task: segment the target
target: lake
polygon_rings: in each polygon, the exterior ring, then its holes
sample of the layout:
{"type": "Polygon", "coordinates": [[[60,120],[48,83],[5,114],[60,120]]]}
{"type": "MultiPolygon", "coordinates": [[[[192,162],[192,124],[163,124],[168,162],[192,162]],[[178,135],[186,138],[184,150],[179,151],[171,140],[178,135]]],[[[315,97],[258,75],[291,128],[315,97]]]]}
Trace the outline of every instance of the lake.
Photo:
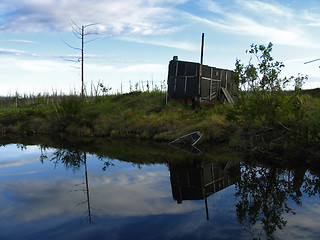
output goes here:
{"type": "Polygon", "coordinates": [[[284,166],[270,163],[266,160],[248,161],[247,158],[222,147],[207,146],[203,149],[178,149],[166,144],[107,141],[100,138],[99,143],[90,140],[79,143],[71,141],[50,141],[11,140],[4,141],[0,149],[0,204],[0,239],[181,239],[317,239],[320,235],[320,170],[304,159],[296,158],[284,166]]]}

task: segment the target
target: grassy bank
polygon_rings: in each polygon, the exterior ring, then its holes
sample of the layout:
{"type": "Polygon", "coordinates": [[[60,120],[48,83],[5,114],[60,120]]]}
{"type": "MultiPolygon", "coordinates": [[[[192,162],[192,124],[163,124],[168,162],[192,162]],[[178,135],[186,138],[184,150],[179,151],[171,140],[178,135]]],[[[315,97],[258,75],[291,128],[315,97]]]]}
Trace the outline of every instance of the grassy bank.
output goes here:
{"type": "Polygon", "coordinates": [[[85,99],[83,102],[79,96],[60,96],[50,97],[38,96],[28,101],[17,100],[11,99],[13,104],[7,99],[0,109],[0,130],[2,134],[9,134],[32,135],[39,134],[61,136],[66,135],[75,136],[121,138],[135,138],[160,141],[169,141],[189,132],[197,130],[205,130],[205,142],[226,143],[233,147],[261,152],[286,151],[291,148],[296,148],[296,145],[307,146],[318,146],[320,141],[320,103],[319,90],[312,90],[312,96],[305,92],[295,95],[285,94],[280,101],[270,103],[271,108],[264,113],[261,109],[263,104],[249,99],[247,104],[242,104],[241,107],[217,104],[203,107],[197,111],[180,103],[172,101],[165,105],[165,93],[157,91],[151,92],[133,92],[122,95],[111,95],[85,99]],[[299,111],[289,107],[293,104],[289,101],[299,101],[299,111]],[[270,119],[270,113],[267,111],[271,111],[274,117],[270,119]]]}
{"type": "Polygon", "coordinates": [[[231,134],[235,131],[236,126],[234,123],[227,121],[225,117],[228,106],[217,106],[214,108],[204,108],[196,112],[189,107],[187,108],[180,103],[172,102],[165,106],[165,93],[155,91],[153,92],[132,92],[128,94],[90,98],[82,101],[80,97],[74,96],[66,96],[51,98],[45,98],[40,96],[31,103],[25,104],[22,102],[12,106],[1,107],[0,114],[0,130],[3,134],[10,133],[21,133],[25,135],[42,134],[63,134],[94,137],[94,136],[115,138],[130,137],[163,141],[168,141],[187,133],[196,130],[202,130],[206,131],[206,140],[215,141],[226,141],[231,134]]]}

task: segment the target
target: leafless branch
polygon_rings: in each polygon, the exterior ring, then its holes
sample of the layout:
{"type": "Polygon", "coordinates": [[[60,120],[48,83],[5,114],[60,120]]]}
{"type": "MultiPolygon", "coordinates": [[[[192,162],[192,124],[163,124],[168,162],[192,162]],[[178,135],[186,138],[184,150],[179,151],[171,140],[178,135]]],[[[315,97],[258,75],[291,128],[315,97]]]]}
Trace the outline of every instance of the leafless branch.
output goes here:
{"type": "Polygon", "coordinates": [[[93,23],[95,24],[89,24],[84,26],[84,28],[96,25],[98,25],[98,23],[93,23]]]}
{"type": "Polygon", "coordinates": [[[92,42],[100,38],[94,38],[96,39],[92,39],[85,42],[85,44],[92,42]]]}
{"type": "Polygon", "coordinates": [[[287,127],[280,122],[278,122],[282,127],[292,132],[293,132],[293,130],[287,127]]]}
{"type": "Polygon", "coordinates": [[[81,39],[81,33],[78,32],[74,30],[72,30],[73,34],[79,39],[81,39]]]}
{"type": "Polygon", "coordinates": [[[75,47],[74,47],[69,44],[63,40],[61,38],[61,41],[69,47],[75,50],[77,50],[81,51],[83,49],[75,47]]]}
{"type": "Polygon", "coordinates": [[[68,62],[78,63],[82,60],[79,58],[77,60],[69,59],[62,57],[61,58],[61,59],[68,62]]]}
{"type": "Polygon", "coordinates": [[[81,31],[81,27],[76,24],[71,18],[69,18],[70,21],[69,24],[72,26],[73,23],[73,26],[76,26],[79,29],[79,31],[81,31]],[[71,25],[70,22],[72,23],[71,25]]]}

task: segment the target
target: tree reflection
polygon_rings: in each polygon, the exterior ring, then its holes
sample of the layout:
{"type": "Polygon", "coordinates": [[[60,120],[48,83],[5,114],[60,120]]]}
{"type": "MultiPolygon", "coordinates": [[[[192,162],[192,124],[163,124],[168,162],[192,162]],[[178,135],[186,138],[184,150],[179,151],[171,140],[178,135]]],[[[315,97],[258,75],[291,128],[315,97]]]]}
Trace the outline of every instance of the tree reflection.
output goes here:
{"type": "MultiPolygon", "coordinates": [[[[47,159],[50,159],[50,161],[54,163],[54,165],[55,169],[58,165],[63,164],[67,169],[71,169],[74,171],[80,170],[82,166],[86,166],[86,154],[88,153],[81,151],[77,150],[63,149],[59,149],[54,152],[51,157],[52,158],[48,158],[47,154],[46,153],[47,147],[45,146],[40,146],[41,152],[41,154],[39,158],[42,163],[47,159]]],[[[110,159],[107,158],[102,155],[96,155],[96,156],[103,164],[102,170],[105,171],[111,166],[114,166],[110,159]]]]}
{"type": "Polygon", "coordinates": [[[262,166],[253,166],[242,163],[241,170],[241,180],[236,185],[236,196],[240,198],[240,200],[236,205],[236,212],[239,222],[244,225],[254,226],[257,222],[261,222],[263,229],[266,234],[268,239],[274,239],[273,233],[278,229],[282,229],[287,223],[282,215],[286,213],[296,214],[288,205],[287,202],[291,198],[297,205],[301,205],[300,198],[302,195],[300,191],[303,182],[306,169],[300,166],[292,171],[285,170],[278,168],[273,168],[262,166]]]}
{"type": "Polygon", "coordinates": [[[314,175],[310,173],[311,174],[306,174],[304,181],[303,187],[303,191],[309,195],[309,197],[312,196],[319,195],[320,197],[320,179],[319,175],[314,175]]]}
{"type": "MultiPolygon", "coordinates": [[[[92,223],[92,219],[90,199],[89,182],[88,174],[87,159],[87,153],[76,150],[58,149],[53,154],[50,160],[54,163],[54,167],[56,168],[59,164],[64,164],[67,169],[70,168],[74,171],[80,170],[82,166],[84,166],[85,174],[85,187],[82,191],[86,193],[86,201],[79,204],[87,203],[88,215],[89,224],[90,223],[92,223]]],[[[111,160],[104,160],[104,156],[97,156],[100,161],[104,161],[102,170],[105,171],[108,167],[114,165],[109,161],[111,160]]],[[[42,162],[46,159],[48,158],[45,153],[45,149],[47,149],[41,147],[41,151],[40,160],[42,162]]]]}
{"type": "Polygon", "coordinates": [[[60,164],[66,165],[64,166],[67,168],[71,168],[75,171],[80,169],[82,165],[84,165],[86,157],[85,159],[85,155],[86,156],[84,152],[76,151],[78,150],[73,150],[59,149],[53,153],[53,157],[50,160],[54,162],[54,166],[56,167],[60,164]]]}

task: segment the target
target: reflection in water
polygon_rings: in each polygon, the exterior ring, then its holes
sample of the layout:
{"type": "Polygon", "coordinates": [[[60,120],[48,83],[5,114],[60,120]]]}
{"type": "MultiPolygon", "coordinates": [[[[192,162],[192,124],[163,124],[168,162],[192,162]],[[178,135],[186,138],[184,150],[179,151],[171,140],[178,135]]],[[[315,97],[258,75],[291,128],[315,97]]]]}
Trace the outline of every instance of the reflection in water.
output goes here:
{"type": "Polygon", "coordinates": [[[239,197],[240,201],[236,205],[237,216],[241,224],[245,226],[251,231],[252,227],[257,223],[260,222],[265,233],[268,239],[274,239],[273,233],[278,229],[282,229],[286,226],[287,222],[284,218],[284,214],[296,214],[288,204],[288,200],[292,200],[299,206],[301,206],[300,196],[302,196],[301,189],[304,179],[306,168],[302,166],[298,166],[294,169],[290,171],[279,168],[273,168],[265,166],[254,166],[241,163],[241,180],[236,185],[236,191],[235,196],[239,197]]]}
{"type": "MultiPolygon", "coordinates": [[[[52,158],[50,160],[54,162],[55,168],[59,163],[63,163],[66,167],[67,168],[71,168],[75,171],[80,169],[83,164],[85,167],[85,189],[83,190],[86,194],[86,199],[88,211],[88,217],[89,223],[92,223],[91,209],[90,200],[89,183],[88,179],[87,162],[87,156],[86,152],[82,152],[75,150],[69,151],[71,150],[62,149],[58,149],[60,150],[55,151],[52,158]]],[[[41,150],[41,155],[40,160],[45,159],[43,152],[41,150]]]]}
{"type": "MultiPolygon", "coordinates": [[[[246,232],[251,232],[252,238],[259,238],[265,235],[269,239],[273,239],[279,229],[285,229],[288,220],[291,215],[295,214],[294,208],[298,206],[302,207],[303,199],[306,195],[313,196],[318,196],[320,191],[320,182],[319,173],[310,171],[310,167],[303,163],[287,169],[265,165],[256,165],[245,163],[225,161],[217,162],[201,161],[201,157],[184,162],[178,161],[170,161],[168,165],[170,173],[170,177],[172,197],[179,204],[187,200],[204,200],[208,221],[209,217],[208,204],[210,207],[210,201],[209,197],[219,191],[232,185],[236,186],[234,194],[237,198],[235,205],[235,215],[240,224],[245,228],[246,232]]],[[[48,158],[41,147],[41,155],[40,159],[42,162],[46,159],[50,160],[56,168],[60,163],[75,171],[81,170],[84,165],[85,177],[85,184],[86,202],[87,206],[89,223],[92,223],[91,208],[87,161],[87,153],[84,151],[60,149],[55,151],[52,157],[48,158]]],[[[94,182],[94,178],[91,178],[91,185],[93,205],[97,207],[99,191],[95,191],[94,182]]],[[[132,208],[137,207],[137,203],[146,198],[147,194],[147,182],[142,180],[145,184],[143,188],[145,195],[136,201],[129,201],[133,204],[132,208]]],[[[106,196],[117,195],[120,191],[114,191],[115,194],[110,194],[110,184],[99,200],[105,202],[106,196]]],[[[121,189],[122,194],[131,190],[135,193],[133,194],[123,194],[122,197],[127,196],[142,195],[135,192],[131,186],[121,189]]],[[[112,165],[110,160],[97,157],[104,165],[103,170],[112,165]]],[[[175,214],[179,211],[167,211],[166,214],[175,214]]],[[[154,203],[156,198],[150,198],[154,209],[154,203]]],[[[122,208],[124,205],[119,204],[114,206],[122,208]]],[[[169,197],[175,206],[181,206],[174,203],[169,194],[169,197]]],[[[98,207],[107,209],[106,205],[102,205],[98,207]]],[[[159,192],[159,188],[154,187],[155,192],[159,192]]],[[[142,179],[145,177],[142,173],[141,176],[136,176],[142,179]]],[[[164,213],[159,210],[156,214],[164,213]]],[[[123,215],[128,216],[127,210],[123,215]]],[[[162,208],[167,205],[158,205],[162,208]]],[[[102,214],[111,214],[107,211],[102,214]]],[[[150,179],[155,179],[154,174],[150,179]]],[[[148,211],[146,215],[152,215],[148,211]]],[[[137,163],[139,168],[141,163],[137,163]]],[[[107,183],[101,182],[102,185],[107,183]]],[[[185,203],[182,207],[186,207],[185,203]]],[[[133,215],[137,215],[136,211],[133,215]]],[[[148,158],[145,163],[148,163],[148,158]]],[[[161,194],[156,196],[161,197],[161,194]]]]}
{"type": "Polygon", "coordinates": [[[74,170],[74,171],[79,170],[84,163],[85,161],[85,153],[80,151],[76,150],[58,149],[60,150],[55,151],[52,158],[51,159],[52,162],[54,162],[54,166],[57,167],[60,163],[65,165],[66,168],[70,168],[74,170]]]}
{"type": "Polygon", "coordinates": [[[91,214],[90,198],[89,187],[88,175],[87,168],[87,160],[86,153],[83,154],[85,169],[86,191],[87,201],[88,211],[89,223],[92,223],[91,214]]]}
{"type": "MultiPolygon", "coordinates": [[[[87,153],[76,150],[58,149],[53,154],[50,160],[54,163],[54,167],[56,168],[59,164],[63,164],[67,169],[70,168],[74,171],[78,171],[83,166],[84,166],[85,174],[85,189],[83,189],[83,193],[84,191],[86,195],[86,201],[81,203],[87,203],[88,215],[88,219],[89,223],[92,223],[91,205],[90,198],[89,181],[88,177],[87,158],[87,153]]],[[[103,156],[98,156],[98,160],[103,161],[103,166],[102,170],[105,171],[109,166],[113,166],[113,164],[109,161],[111,160],[106,159],[105,160],[103,156]]],[[[45,153],[45,149],[41,148],[41,150],[40,161],[43,162],[43,160],[48,158],[45,153]]]]}
{"type": "Polygon", "coordinates": [[[198,147],[190,145],[185,145],[171,144],[173,145],[169,145],[180,150],[184,151],[184,152],[196,155],[201,155],[203,153],[198,147]]]}
{"type": "Polygon", "coordinates": [[[303,184],[302,189],[303,187],[303,192],[304,192],[309,195],[309,197],[318,195],[319,197],[320,195],[320,173],[318,172],[314,172],[310,171],[310,174],[306,174],[304,177],[303,184]]]}
{"type": "Polygon", "coordinates": [[[235,195],[239,200],[236,204],[236,215],[241,225],[251,232],[252,238],[265,234],[268,239],[274,239],[275,230],[282,229],[286,226],[287,222],[284,214],[296,214],[289,205],[287,201],[292,200],[297,206],[301,206],[302,191],[312,196],[319,193],[320,189],[320,177],[306,173],[307,169],[305,164],[301,164],[297,165],[290,170],[267,166],[260,166],[237,162],[204,162],[195,160],[190,162],[176,163],[169,163],[170,179],[173,199],[179,204],[186,200],[205,200],[207,220],[209,220],[209,214],[207,202],[207,198],[217,192],[234,184],[236,190],[235,195]],[[262,225],[262,231],[258,234],[252,231],[258,222],[262,225]]]}
{"type": "Polygon", "coordinates": [[[207,220],[209,220],[209,215],[207,202],[207,198],[213,194],[236,183],[240,177],[240,162],[227,162],[221,163],[194,161],[190,163],[186,162],[181,164],[169,164],[170,178],[173,198],[177,201],[177,203],[181,204],[183,200],[205,200],[206,212],[207,220]]]}

